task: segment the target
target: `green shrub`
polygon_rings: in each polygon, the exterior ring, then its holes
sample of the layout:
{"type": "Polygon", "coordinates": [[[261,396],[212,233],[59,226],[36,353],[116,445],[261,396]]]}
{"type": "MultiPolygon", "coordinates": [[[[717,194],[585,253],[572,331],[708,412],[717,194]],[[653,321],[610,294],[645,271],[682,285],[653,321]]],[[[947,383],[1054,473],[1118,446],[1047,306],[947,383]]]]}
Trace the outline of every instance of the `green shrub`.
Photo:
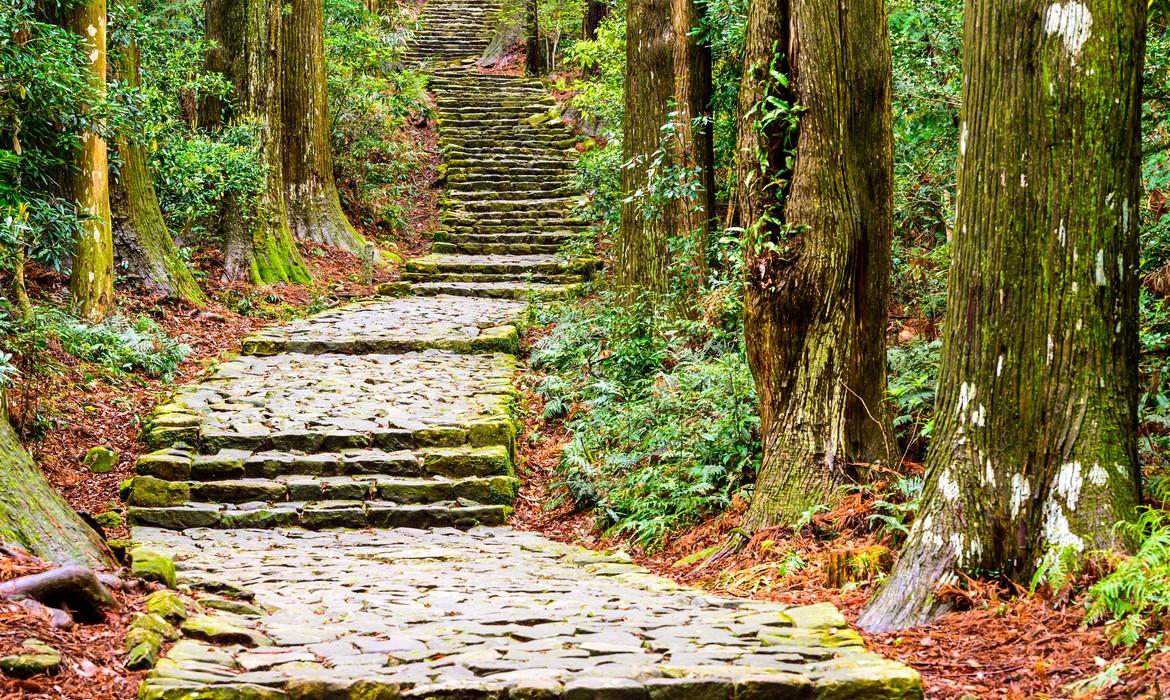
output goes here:
{"type": "Polygon", "coordinates": [[[120,317],[114,317],[98,324],[92,324],[73,317],[57,309],[37,309],[34,319],[35,328],[46,335],[56,337],[65,351],[81,360],[94,363],[113,373],[123,374],[139,372],[155,378],[169,380],[173,378],[180,364],[190,351],[188,347],[178,343],[165,334],[154,321],[144,316],[133,321],[120,317]]]}
{"type": "Polygon", "coordinates": [[[1159,509],[1147,509],[1136,523],[1119,525],[1128,536],[1141,543],[1134,556],[1122,559],[1113,572],[1092,586],[1088,592],[1088,607],[1085,619],[1087,624],[1105,623],[1112,644],[1116,646],[1132,646],[1153,633],[1151,623],[1158,626],[1157,633],[1162,633],[1161,627],[1170,612],[1170,513],[1159,509]]]}

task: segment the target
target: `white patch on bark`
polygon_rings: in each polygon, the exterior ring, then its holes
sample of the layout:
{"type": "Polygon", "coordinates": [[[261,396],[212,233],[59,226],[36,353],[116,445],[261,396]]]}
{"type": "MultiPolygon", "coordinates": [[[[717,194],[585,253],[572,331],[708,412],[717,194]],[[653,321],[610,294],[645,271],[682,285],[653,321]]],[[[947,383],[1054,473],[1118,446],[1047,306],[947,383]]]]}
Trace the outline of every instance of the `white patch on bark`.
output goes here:
{"type": "Polygon", "coordinates": [[[957,413],[961,415],[965,412],[971,401],[974,400],[976,393],[976,387],[963,381],[960,388],[960,395],[958,401],[957,413]]]}
{"type": "Polygon", "coordinates": [[[1010,508],[1012,520],[1016,518],[1031,496],[1031,483],[1023,474],[1017,473],[1012,475],[1011,488],[1011,497],[1010,508]]]}
{"type": "Polygon", "coordinates": [[[984,481],[986,485],[993,487],[997,486],[997,482],[992,462],[990,458],[988,458],[985,463],[984,481]]]}
{"type": "Polygon", "coordinates": [[[959,485],[952,475],[949,466],[942,471],[939,477],[939,488],[944,498],[949,502],[953,502],[957,500],[959,495],[959,485]]]}
{"type": "Polygon", "coordinates": [[[979,404],[973,413],[972,411],[970,419],[972,424],[981,427],[985,426],[985,408],[983,404],[979,404]]]}
{"type": "Polygon", "coordinates": [[[1113,201],[1112,201],[1115,196],[1115,192],[1111,192],[1106,195],[1105,200],[1106,205],[1112,210],[1114,206],[1113,201]]]}
{"type": "Polygon", "coordinates": [[[1104,485],[1108,479],[1108,473],[1097,463],[1095,463],[1089,472],[1088,477],[1091,484],[1099,487],[1104,485]]]}
{"type": "Polygon", "coordinates": [[[1000,354],[997,361],[996,374],[997,377],[1002,375],[1003,365],[1004,358],[1002,354],[1000,354]]]}
{"type": "Polygon", "coordinates": [[[1059,223],[1057,232],[1058,240],[1062,246],[1066,244],[1066,231],[1064,219],[1061,219],[1059,223]]]}
{"type": "Polygon", "coordinates": [[[1128,231],[1129,227],[1130,214],[1129,209],[1129,202],[1127,197],[1122,204],[1122,225],[1123,231],[1128,231]]]}
{"type": "Polygon", "coordinates": [[[93,271],[89,271],[91,272],[88,272],[88,282],[93,283],[95,279],[95,274],[93,271]]]}
{"type": "Polygon", "coordinates": [[[1048,8],[1045,21],[1045,32],[1050,35],[1058,35],[1063,41],[1066,48],[1074,59],[1080,55],[1084,43],[1090,38],[1093,18],[1087,7],[1076,0],[1072,0],[1066,4],[1055,3],[1048,8]]]}
{"type": "Polygon", "coordinates": [[[1075,509],[1079,501],[1079,496],[1083,485],[1084,471],[1080,462],[1068,462],[1061,466],[1052,487],[1053,494],[1060,496],[1071,509],[1075,509]]]}
{"type": "Polygon", "coordinates": [[[1125,274],[1124,265],[1124,256],[1120,254],[1117,257],[1117,265],[1119,277],[1123,279],[1125,274]]]}
{"type": "Polygon", "coordinates": [[[964,539],[961,533],[956,532],[951,534],[949,539],[952,549],[955,554],[957,564],[961,567],[966,564],[966,551],[964,545],[964,539]]]}
{"type": "Polygon", "coordinates": [[[1028,182],[1027,177],[1025,173],[1021,173],[1020,178],[1020,182],[1021,188],[1028,188],[1028,182]]]}
{"type": "Polygon", "coordinates": [[[97,35],[98,31],[97,27],[93,26],[94,25],[89,25],[86,30],[89,37],[94,37],[97,35]]]}
{"type": "Polygon", "coordinates": [[[1105,274],[1104,251],[1103,249],[1099,249],[1096,257],[1095,276],[1095,281],[1098,286],[1102,287],[1107,286],[1108,282],[1105,274]]]}
{"type": "Polygon", "coordinates": [[[1054,341],[1053,337],[1050,333],[1047,337],[1047,363],[1050,364],[1054,361],[1054,341]]]}
{"type": "Polygon", "coordinates": [[[968,125],[964,122],[962,126],[959,146],[961,155],[965,155],[967,145],[968,131],[968,125]]]}
{"type": "Polygon", "coordinates": [[[1045,504],[1044,515],[1044,534],[1045,540],[1050,546],[1060,548],[1071,547],[1077,551],[1083,551],[1084,547],[1083,539],[1072,533],[1068,520],[1061,505],[1053,499],[1049,499],[1045,504]]]}
{"type": "Polygon", "coordinates": [[[92,64],[97,62],[100,56],[100,52],[96,49],[95,49],[90,52],[88,59],[91,64],[92,64]]]}

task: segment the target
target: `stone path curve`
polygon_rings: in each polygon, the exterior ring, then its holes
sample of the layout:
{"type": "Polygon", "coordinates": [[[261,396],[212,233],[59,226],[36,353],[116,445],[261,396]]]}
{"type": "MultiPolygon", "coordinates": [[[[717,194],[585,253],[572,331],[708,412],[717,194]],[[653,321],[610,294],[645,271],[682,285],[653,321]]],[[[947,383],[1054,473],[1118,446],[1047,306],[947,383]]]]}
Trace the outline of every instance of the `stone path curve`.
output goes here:
{"type": "Polygon", "coordinates": [[[182,637],[159,662],[139,691],[142,699],[382,699],[751,700],[773,698],[921,698],[920,680],[911,670],[869,652],[832,605],[797,607],[716,597],[656,577],[621,554],[594,553],[505,527],[515,493],[517,327],[527,299],[568,293],[588,277],[596,262],[558,256],[559,245],[584,225],[572,215],[570,136],[538,81],[480,74],[467,61],[484,50],[496,4],[466,0],[430,0],[411,58],[427,62],[438,107],[446,183],[442,226],[433,254],[409,263],[406,282],[385,288],[387,295],[259,333],[245,342],[243,356],[223,363],[203,383],[183,388],[151,417],[145,434],[157,451],[144,456],[126,493],[137,556],[162,553],[176,561],[179,582],[201,605],[182,625],[182,637]]]}

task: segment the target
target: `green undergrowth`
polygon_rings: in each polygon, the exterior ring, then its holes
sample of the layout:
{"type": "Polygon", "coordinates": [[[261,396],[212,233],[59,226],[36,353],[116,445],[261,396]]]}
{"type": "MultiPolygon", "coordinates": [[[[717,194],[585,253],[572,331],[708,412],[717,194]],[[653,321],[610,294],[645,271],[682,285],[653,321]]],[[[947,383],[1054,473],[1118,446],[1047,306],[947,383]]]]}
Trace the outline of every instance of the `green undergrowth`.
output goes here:
{"type": "Polygon", "coordinates": [[[555,329],[532,350],[531,365],[542,377],[534,389],[544,400],[544,419],[562,422],[572,435],[557,469],[557,487],[580,508],[592,510],[609,534],[623,534],[650,551],[662,546],[667,535],[724,509],[751,484],[759,465],[758,425],[753,381],[742,351],[723,340],[699,340],[678,326],[659,320],[644,307],[627,310],[604,294],[583,304],[569,304],[537,312],[538,323],[556,322],[555,329]]]}

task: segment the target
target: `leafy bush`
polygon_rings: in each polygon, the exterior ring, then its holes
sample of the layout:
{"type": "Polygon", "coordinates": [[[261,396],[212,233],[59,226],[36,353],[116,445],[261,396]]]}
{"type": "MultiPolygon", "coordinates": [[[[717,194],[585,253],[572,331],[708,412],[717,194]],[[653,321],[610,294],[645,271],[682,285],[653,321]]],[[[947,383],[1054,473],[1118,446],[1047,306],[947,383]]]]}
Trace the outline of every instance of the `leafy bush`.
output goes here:
{"type": "Polygon", "coordinates": [[[532,366],[553,373],[537,388],[546,400],[546,417],[567,416],[572,436],[558,468],[559,483],[578,506],[593,509],[610,533],[625,533],[650,550],[660,545],[666,535],[723,509],[752,482],[759,465],[758,423],[753,381],[742,352],[702,352],[682,342],[683,335],[656,319],[646,308],[625,309],[605,296],[581,308],[562,308],[554,331],[534,349],[532,366]]]}
{"type": "Polygon", "coordinates": [[[46,335],[56,337],[65,351],[81,360],[94,363],[113,373],[139,372],[168,381],[174,377],[179,365],[190,351],[187,346],[177,343],[163,332],[154,321],[144,316],[133,321],[120,317],[114,317],[96,325],[73,317],[57,309],[42,308],[38,310],[32,323],[35,329],[46,335]]]}
{"type": "Polygon", "coordinates": [[[912,446],[929,438],[933,425],[933,414],[942,342],[938,340],[929,342],[919,340],[889,348],[887,355],[888,377],[888,395],[894,410],[894,424],[898,437],[907,445],[912,446]]]}
{"type": "Polygon", "coordinates": [[[1170,513],[1159,509],[1147,509],[1136,523],[1119,525],[1131,537],[1142,542],[1134,556],[1122,559],[1113,572],[1092,586],[1088,592],[1088,607],[1085,620],[1087,624],[1105,623],[1112,644],[1116,646],[1132,646],[1148,635],[1151,623],[1162,625],[1170,612],[1170,513]]]}

